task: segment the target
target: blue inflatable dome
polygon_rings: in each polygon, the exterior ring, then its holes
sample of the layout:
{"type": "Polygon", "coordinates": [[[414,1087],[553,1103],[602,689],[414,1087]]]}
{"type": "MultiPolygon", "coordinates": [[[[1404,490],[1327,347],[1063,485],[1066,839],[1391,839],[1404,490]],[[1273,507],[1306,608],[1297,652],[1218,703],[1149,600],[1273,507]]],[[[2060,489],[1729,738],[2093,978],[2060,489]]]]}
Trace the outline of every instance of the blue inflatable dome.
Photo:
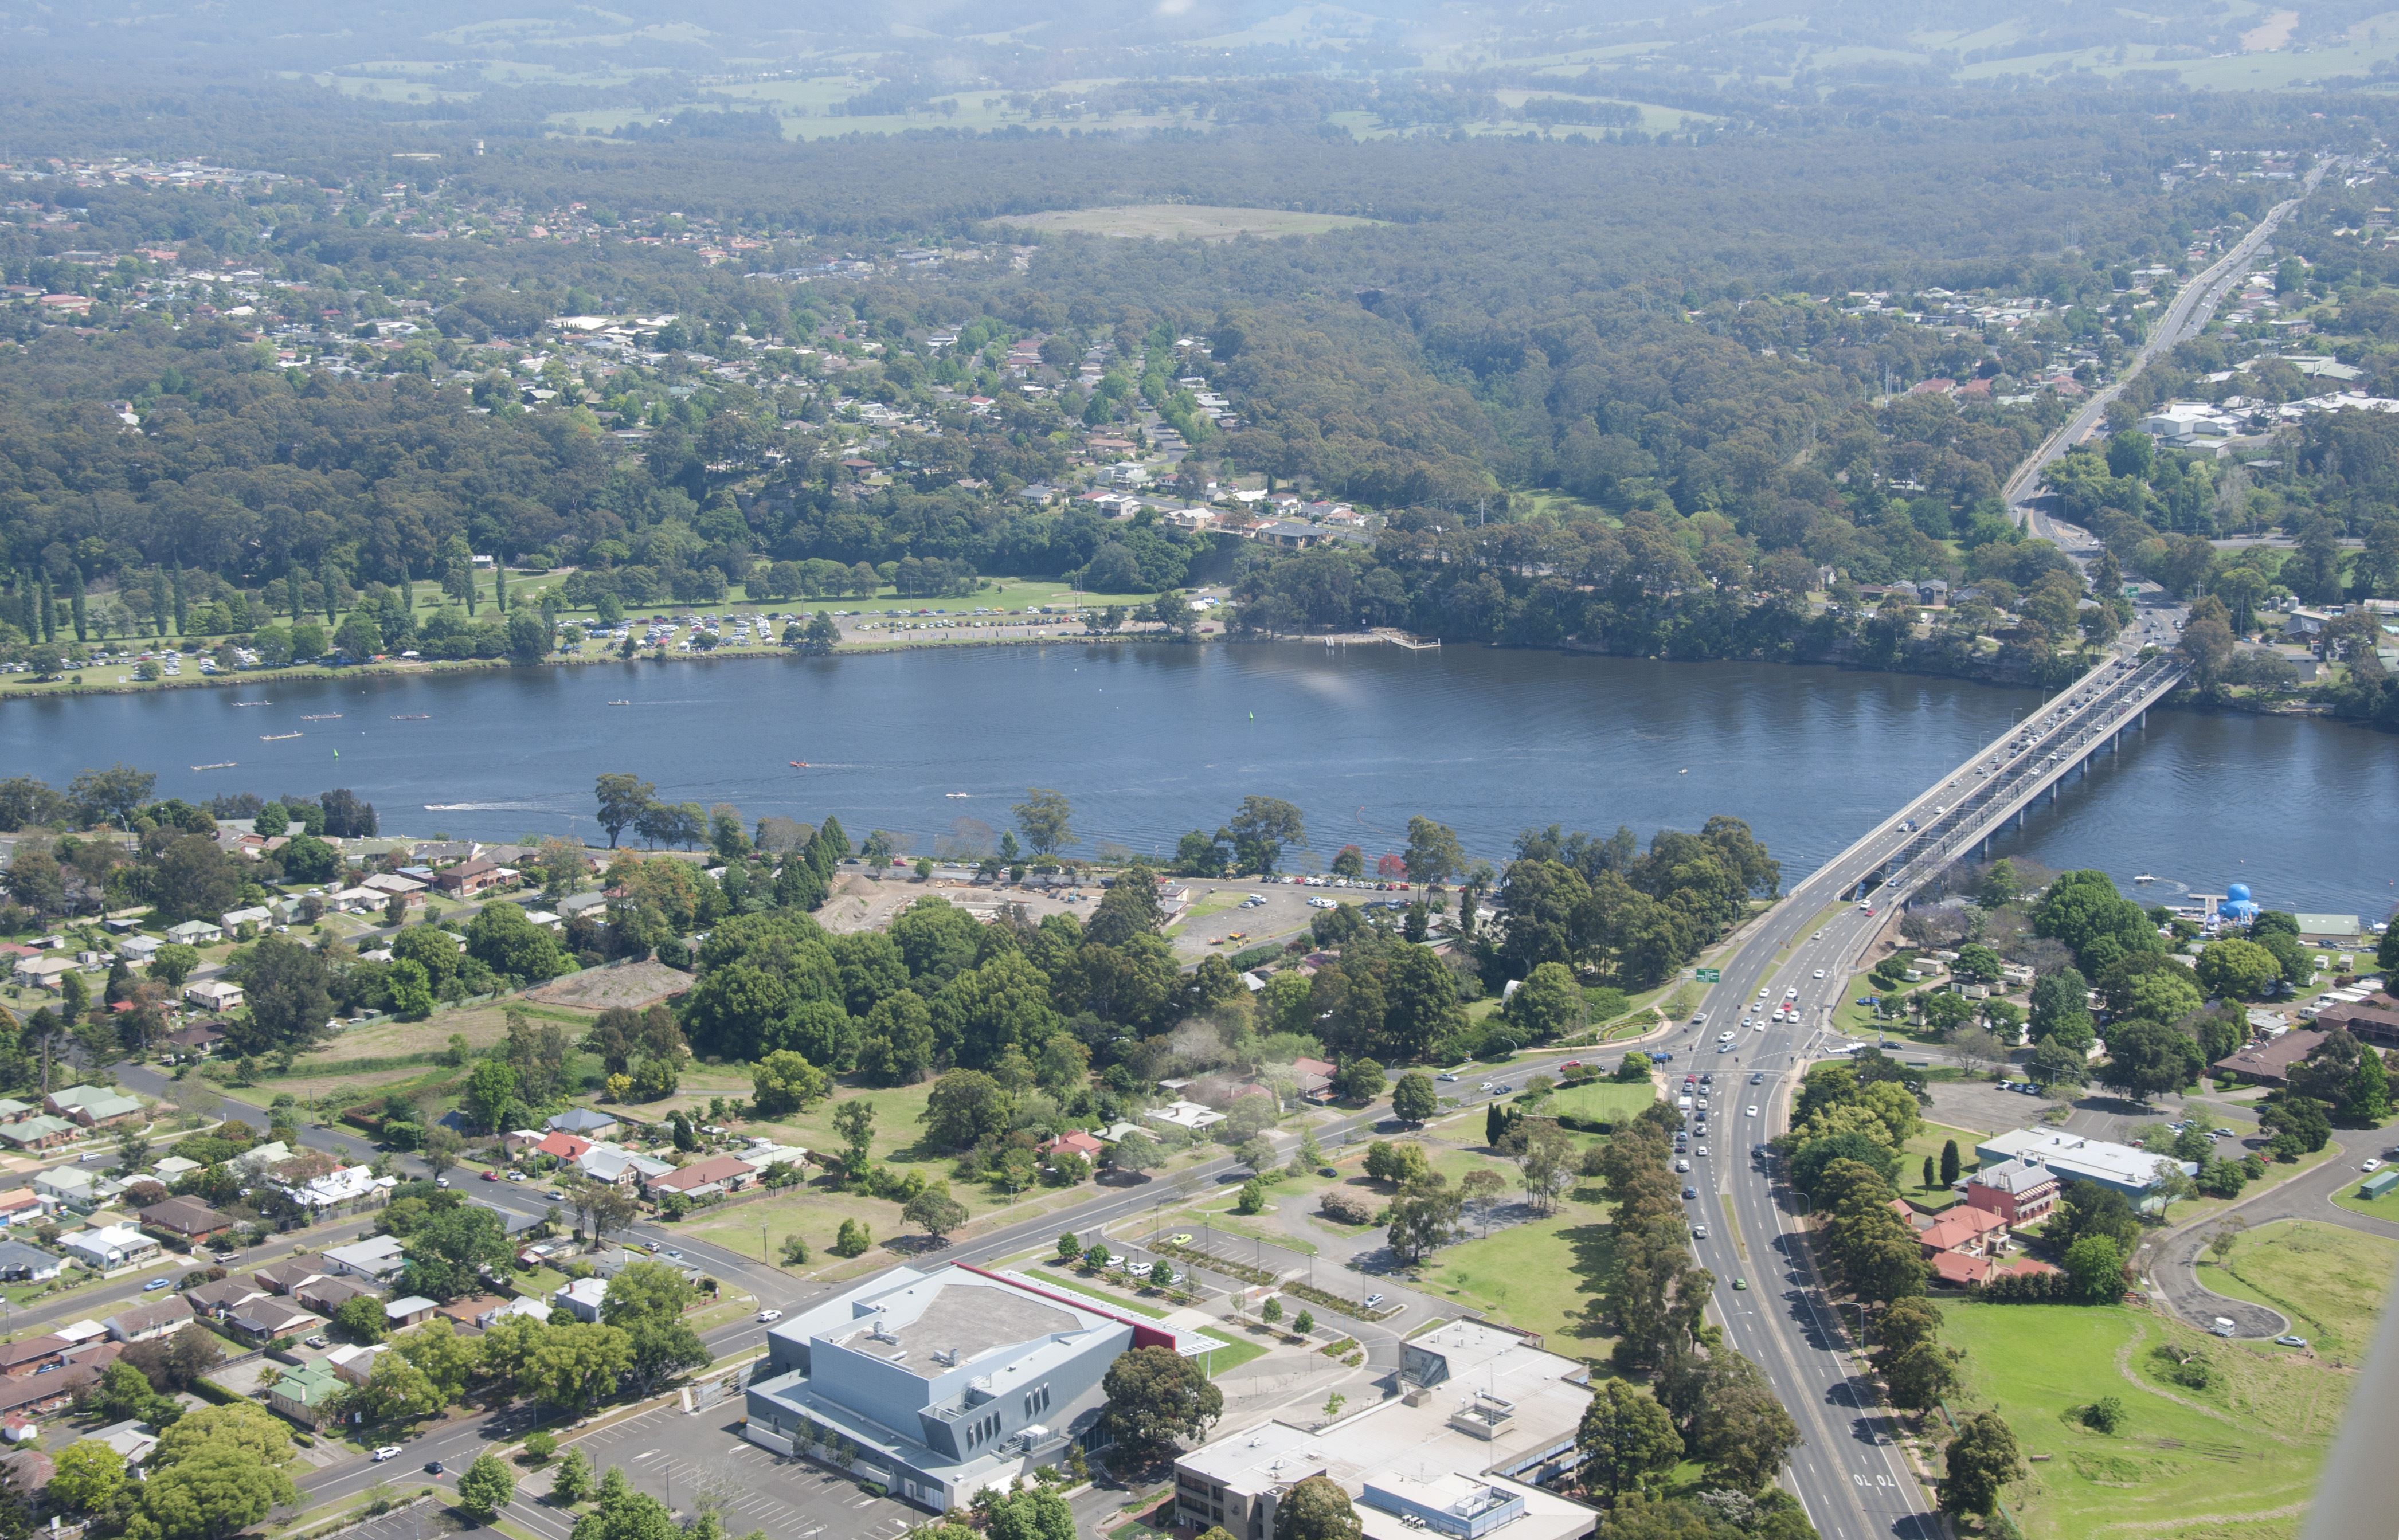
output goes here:
{"type": "Polygon", "coordinates": [[[2250,887],[2245,884],[2234,883],[2228,885],[2225,898],[2219,906],[2219,914],[2239,923],[2245,924],[2254,922],[2261,912],[2261,906],[2254,900],[2250,887]]]}
{"type": "Polygon", "coordinates": [[[2253,901],[2252,891],[2246,884],[2235,883],[2228,885],[2226,897],[2228,901],[2234,903],[2248,903],[2253,901]]]}

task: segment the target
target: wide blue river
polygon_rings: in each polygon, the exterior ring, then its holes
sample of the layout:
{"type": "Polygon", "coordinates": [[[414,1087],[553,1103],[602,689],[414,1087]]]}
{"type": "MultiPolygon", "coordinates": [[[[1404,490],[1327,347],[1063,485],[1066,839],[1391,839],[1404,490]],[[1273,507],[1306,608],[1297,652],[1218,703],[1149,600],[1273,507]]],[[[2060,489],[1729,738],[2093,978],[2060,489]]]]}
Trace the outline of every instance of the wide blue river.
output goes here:
{"type": "MultiPolygon", "coordinates": [[[[1400,845],[1408,817],[1422,813],[1457,827],[1471,854],[1498,861],[1524,827],[1694,829],[1716,812],[1745,817],[1796,878],[2036,704],[2035,692],[1827,668],[1663,662],[1466,648],[1062,644],[827,658],[632,663],[183,690],[0,706],[0,774],[33,773],[61,786],[81,768],[126,761],[157,772],[161,794],[311,792],[346,785],[377,804],[386,831],[594,836],[592,781],[603,771],[636,772],[669,800],[735,804],[746,816],[837,817],[855,837],[878,825],[926,849],[965,818],[1000,829],[1027,786],[1055,787],[1072,799],[1079,850],[1169,851],[1186,830],[1218,827],[1249,792],[1288,798],[1306,814],[1312,863],[1354,842],[1372,858],[1400,845]]],[[[2399,893],[2399,739],[2330,723],[2165,709],[2151,713],[2147,732],[2039,811],[2009,848],[2044,864],[2160,877],[2153,894],[2246,881],[2269,906],[2384,916],[2399,893]]]]}

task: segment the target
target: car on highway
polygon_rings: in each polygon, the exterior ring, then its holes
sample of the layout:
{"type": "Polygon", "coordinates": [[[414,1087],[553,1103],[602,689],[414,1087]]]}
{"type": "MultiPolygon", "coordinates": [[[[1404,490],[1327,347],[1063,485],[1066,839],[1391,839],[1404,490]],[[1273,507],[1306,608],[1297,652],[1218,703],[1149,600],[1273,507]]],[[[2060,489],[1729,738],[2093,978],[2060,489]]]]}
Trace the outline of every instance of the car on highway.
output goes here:
{"type": "Polygon", "coordinates": [[[372,1457],[373,1463],[383,1463],[396,1457],[402,1452],[400,1446],[382,1446],[373,1451],[372,1457]]]}
{"type": "Polygon", "coordinates": [[[1737,1276],[1732,1282],[1733,1289],[1738,1291],[1746,1291],[1749,1286],[1744,1277],[1737,1276]]]}
{"type": "Polygon", "coordinates": [[[1697,1199],[1699,1196],[1696,1186],[1687,1185],[1683,1189],[1683,1196],[1686,1201],[1692,1201],[1697,1199]]]}
{"type": "Polygon", "coordinates": [[[501,1173],[496,1170],[486,1170],[481,1174],[481,1180],[487,1182],[497,1182],[501,1180],[501,1173]]]}
{"type": "Polygon", "coordinates": [[[1688,1158],[1678,1158],[1675,1162],[1674,1169],[1677,1173],[1688,1173],[1692,1169],[1688,1158]]]}
{"type": "Polygon", "coordinates": [[[1819,968],[1813,971],[1813,979],[1820,981],[1825,979],[1826,975],[1825,969],[1819,968]]]}
{"type": "Polygon", "coordinates": [[[1821,940],[1825,933],[1820,929],[1813,933],[1811,939],[1816,940],[1821,940]]]}
{"type": "Polygon", "coordinates": [[[1376,1292],[1365,1297],[1362,1304],[1364,1308],[1372,1309],[1380,1306],[1384,1302],[1386,1297],[1383,1293],[1376,1292]]]}
{"type": "Polygon", "coordinates": [[[425,1462],[424,1470],[427,1474],[433,1475],[444,1474],[445,1468],[443,1462],[438,1458],[425,1462]]]}
{"type": "Polygon", "coordinates": [[[1449,1083],[1457,1082],[1461,1078],[1455,1071],[1443,1071],[1437,1074],[1436,1079],[1441,1082],[1449,1083]]]}
{"type": "Polygon", "coordinates": [[[1753,1118],[1758,1115],[1758,1107],[1755,1104],[1750,1104],[1745,1111],[1745,1115],[1753,1118]]]}
{"type": "Polygon", "coordinates": [[[1695,1224],[1692,1228],[1693,1238],[1702,1240],[1706,1239],[1708,1235],[1707,1227],[1703,1224],[1695,1224]]]}
{"type": "Polygon", "coordinates": [[[1693,1153],[1696,1156],[1705,1158],[1708,1155],[1708,1147],[1702,1144],[1693,1146],[1693,1153]]]}
{"type": "Polygon", "coordinates": [[[1487,1080],[1480,1083],[1476,1089],[1480,1092],[1487,1094],[1496,1091],[1496,1084],[1487,1080]]]}
{"type": "Polygon", "coordinates": [[[783,1313],[778,1309],[768,1308],[760,1311],[755,1317],[758,1322],[764,1324],[770,1324],[780,1319],[783,1313]]]}
{"type": "Polygon", "coordinates": [[[1754,1072],[1749,1078],[1749,1084],[1754,1085],[1762,1084],[1764,1077],[1762,1072],[1754,1072]]]}

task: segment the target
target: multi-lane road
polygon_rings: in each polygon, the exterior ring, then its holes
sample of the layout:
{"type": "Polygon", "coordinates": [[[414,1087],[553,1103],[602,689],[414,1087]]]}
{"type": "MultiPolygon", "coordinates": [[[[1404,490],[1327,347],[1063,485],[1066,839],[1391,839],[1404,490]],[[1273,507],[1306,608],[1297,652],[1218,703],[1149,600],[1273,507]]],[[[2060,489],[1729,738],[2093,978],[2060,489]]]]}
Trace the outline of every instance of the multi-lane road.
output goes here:
{"type": "Polygon", "coordinates": [[[2007,502],[2021,509],[2030,534],[2044,534],[2040,516],[2025,500],[2038,489],[2040,473],[2059,455],[2085,439],[2103,420],[2107,410],[2129,381],[2157,356],[2199,335],[2227,294],[2247,277],[2250,263],[2276,229],[2340,162],[2337,159],[2321,162],[2307,174],[2298,195],[2275,206],[2234,248],[2178,290],[2133,358],[2120,371],[2114,382],[2095,391],[2011,477],[2002,491],[2007,502]]]}

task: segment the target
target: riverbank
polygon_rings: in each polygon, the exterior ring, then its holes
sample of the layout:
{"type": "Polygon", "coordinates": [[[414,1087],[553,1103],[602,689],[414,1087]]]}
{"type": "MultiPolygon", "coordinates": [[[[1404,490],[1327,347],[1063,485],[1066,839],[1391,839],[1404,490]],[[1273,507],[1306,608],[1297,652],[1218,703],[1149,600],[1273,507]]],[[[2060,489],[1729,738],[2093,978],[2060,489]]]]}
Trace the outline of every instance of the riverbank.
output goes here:
{"type": "MultiPolygon", "coordinates": [[[[791,660],[963,649],[994,650],[1078,643],[1086,645],[1237,643],[1301,645],[1338,652],[1354,646],[1436,652],[1442,644],[1379,631],[1303,636],[1231,635],[1213,623],[1203,623],[1193,637],[1174,638],[1153,625],[1094,632],[1065,622],[1028,636],[992,635],[984,628],[918,622],[930,635],[846,634],[832,652],[816,652],[778,644],[756,646],[724,645],[703,650],[637,650],[630,658],[603,643],[586,643],[528,664],[507,658],[379,660],[372,663],[288,667],[145,681],[127,678],[96,683],[85,678],[91,667],[50,682],[18,676],[0,678],[0,703],[220,688],[251,689],[283,682],[469,673],[615,664],[791,660]]],[[[1943,679],[2003,689],[2042,688],[2033,682],[1982,671],[1885,667],[1839,657],[1781,660],[1684,658],[1649,655],[1641,660],[1702,666],[1722,664],[1825,669],[1897,678],[1943,679]]],[[[2311,699],[2278,700],[2240,694],[2204,702],[2184,688],[2161,704],[2163,708],[2314,720],[2371,728],[2335,714],[2325,702],[2311,699]]],[[[1486,642],[1451,642],[1452,650],[1539,654],[1574,657],[1626,659],[1637,656],[1577,643],[1513,649],[1486,642]]]]}

